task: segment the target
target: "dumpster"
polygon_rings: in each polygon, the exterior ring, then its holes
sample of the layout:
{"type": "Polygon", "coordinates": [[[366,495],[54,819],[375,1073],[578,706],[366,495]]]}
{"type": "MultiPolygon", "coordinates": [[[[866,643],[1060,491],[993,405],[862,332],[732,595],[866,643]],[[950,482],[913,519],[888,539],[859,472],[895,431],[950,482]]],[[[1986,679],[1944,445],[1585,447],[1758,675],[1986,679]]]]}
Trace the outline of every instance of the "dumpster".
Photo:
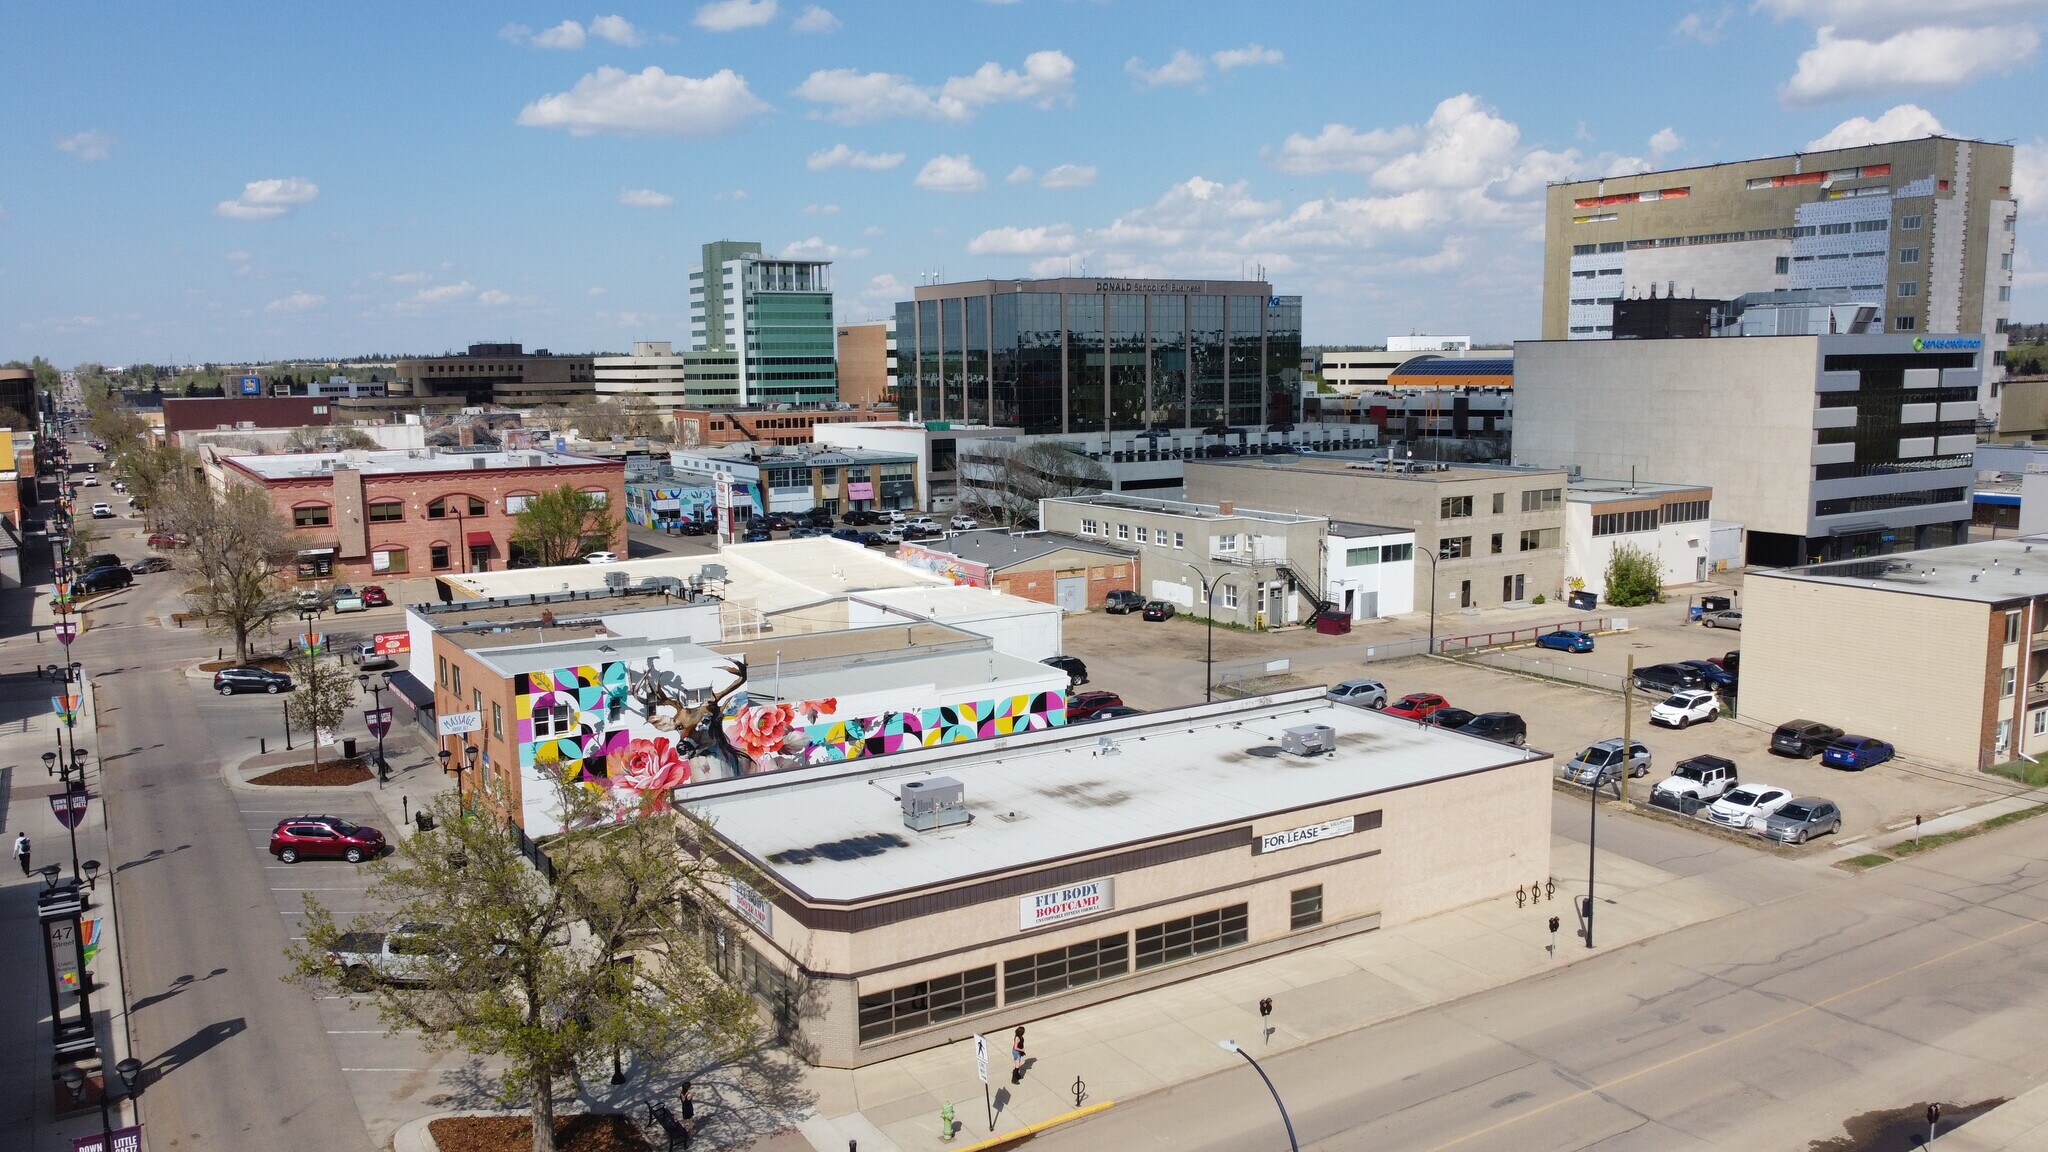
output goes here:
{"type": "Polygon", "coordinates": [[[1724,611],[1731,607],[1731,601],[1729,597],[1724,595],[1705,595],[1700,598],[1700,607],[1702,612],[1724,611]]]}
{"type": "Polygon", "coordinates": [[[1315,621],[1315,629],[1318,634],[1327,635],[1349,635],[1352,629],[1352,619],[1347,616],[1318,615],[1315,621]]]}
{"type": "Polygon", "coordinates": [[[1568,597],[1569,607],[1575,611],[1590,611],[1596,607],[1596,595],[1589,591],[1580,590],[1570,592],[1568,597]]]}

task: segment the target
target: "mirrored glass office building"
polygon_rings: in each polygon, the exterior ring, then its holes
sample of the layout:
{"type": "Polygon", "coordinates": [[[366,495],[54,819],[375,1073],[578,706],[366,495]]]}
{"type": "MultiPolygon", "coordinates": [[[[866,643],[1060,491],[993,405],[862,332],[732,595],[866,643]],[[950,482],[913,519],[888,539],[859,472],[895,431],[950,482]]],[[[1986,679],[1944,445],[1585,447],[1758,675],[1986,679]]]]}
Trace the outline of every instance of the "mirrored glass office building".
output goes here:
{"type": "Polygon", "coordinates": [[[1036,280],[986,280],[917,287],[914,300],[896,305],[900,400],[907,415],[924,420],[953,420],[1021,428],[1028,433],[1076,433],[1226,425],[1240,427],[1298,420],[1300,400],[1301,297],[1274,295],[1265,281],[1185,281],[1060,278],[1036,280]]]}

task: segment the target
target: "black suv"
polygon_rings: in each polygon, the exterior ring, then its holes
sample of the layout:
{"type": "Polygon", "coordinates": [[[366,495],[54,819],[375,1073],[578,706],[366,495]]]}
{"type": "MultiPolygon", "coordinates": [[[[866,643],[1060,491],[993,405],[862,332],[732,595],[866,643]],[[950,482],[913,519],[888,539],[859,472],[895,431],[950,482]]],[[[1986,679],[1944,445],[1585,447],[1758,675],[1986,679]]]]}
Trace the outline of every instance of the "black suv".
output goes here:
{"type": "Polygon", "coordinates": [[[81,566],[82,570],[89,571],[100,568],[121,566],[122,562],[116,553],[101,553],[87,557],[81,566]]]}
{"type": "Polygon", "coordinates": [[[1081,660],[1072,656],[1059,655],[1045,658],[1040,663],[1062,670],[1070,676],[1070,687],[1077,687],[1088,683],[1088,674],[1086,664],[1081,660]]]}
{"type": "Polygon", "coordinates": [[[1526,723],[1518,714],[1510,712],[1490,712],[1478,715],[1456,730],[1457,731],[1495,741],[1519,746],[1527,743],[1526,723]]]}
{"type": "Polygon", "coordinates": [[[260,668],[247,666],[235,666],[222,669],[216,672],[213,679],[213,686],[222,696],[230,696],[243,692],[261,692],[273,694],[291,690],[293,683],[290,677],[284,674],[260,668]]]}
{"type": "Polygon", "coordinates": [[[1843,736],[1843,730],[1817,721],[1795,719],[1777,727],[1771,737],[1770,750],[1775,754],[1804,759],[1820,754],[1829,743],[1843,736]]]}
{"type": "Polygon", "coordinates": [[[1110,614],[1127,614],[1143,609],[1146,599],[1141,593],[1131,590],[1113,590],[1105,596],[1104,610],[1110,614]]]}
{"type": "Polygon", "coordinates": [[[1637,689],[1657,693],[1669,693],[1684,689],[1701,688],[1705,683],[1705,678],[1696,670],[1677,664],[1659,664],[1636,669],[1633,684],[1637,689]]]}
{"type": "Polygon", "coordinates": [[[102,593],[128,587],[133,583],[133,574],[124,566],[113,565],[93,568],[80,577],[75,585],[75,592],[82,594],[102,593]]]}

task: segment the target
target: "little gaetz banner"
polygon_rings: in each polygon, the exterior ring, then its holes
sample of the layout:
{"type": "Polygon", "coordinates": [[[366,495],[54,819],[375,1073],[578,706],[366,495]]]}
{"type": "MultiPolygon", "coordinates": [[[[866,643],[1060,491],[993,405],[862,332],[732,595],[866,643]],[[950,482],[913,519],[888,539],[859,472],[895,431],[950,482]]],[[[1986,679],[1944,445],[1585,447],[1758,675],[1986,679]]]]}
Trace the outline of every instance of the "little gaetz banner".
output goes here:
{"type": "Polygon", "coordinates": [[[1028,895],[1019,899],[1020,930],[1029,930],[1065,921],[1089,916],[1110,910],[1114,907],[1114,878],[1103,878],[1079,883],[1028,895]]]}
{"type": "Polygon", "coordinates": [[[1257,852],[1263,854],[1351,834],[1355,829],[1355,817],[1346,816],[1341,818],[1323,823],[1264,834],[1259,838],[1257,852]]]}

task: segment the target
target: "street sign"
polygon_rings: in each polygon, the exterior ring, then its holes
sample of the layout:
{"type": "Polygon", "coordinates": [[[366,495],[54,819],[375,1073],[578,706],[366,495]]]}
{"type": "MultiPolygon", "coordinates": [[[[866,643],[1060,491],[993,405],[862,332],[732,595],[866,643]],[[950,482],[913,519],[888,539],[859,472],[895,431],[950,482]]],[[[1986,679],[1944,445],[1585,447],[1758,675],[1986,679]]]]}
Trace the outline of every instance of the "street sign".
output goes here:
{"type": "Polygon", "coordinates": [[[381,740],[390,730],[394,712],[391,708],[365,710],[364,715],[367,728],[371,735],[381,740]]]}
{"type": "Polygon", "coordinates": [[[67,830],[74,829],[84,820],[88,806],[89,794],[83,791],[74,791],[66,793],[51,795],[49,801],[53,814],[67,830]]]}
{"type": "Polygon", "coordinates": [[[74,621],[66,620],[60,620],[54,626],[55,636],[60,645],[67,647],[76,639],[78,630],[77,625],[74,621]]]}
{"type": "Polygon", "coordinates": [[[437,718],[438,735],[444,737],[460,735],[479,731],[481,727],[481,713],[476,711],[444,715],[437,718]]]}
{"type": "Polygon", "coordinates": [[[106,1145],[105,1134],[97,1133],[73,1138],[73,1152],[142,1152],[142,1128],[139,1124],[114,1130],[111,1134],[112,1138],[111,1150],[106,1145]]]}
{"type": "Polygon", "coordinates": [[[988,1046],[985,1036],[977,1033],[973,1037],[975,1049],[977,1073],[980,1080],[985,1085],[989,1083],[989,1053],[988,1046]]]}

